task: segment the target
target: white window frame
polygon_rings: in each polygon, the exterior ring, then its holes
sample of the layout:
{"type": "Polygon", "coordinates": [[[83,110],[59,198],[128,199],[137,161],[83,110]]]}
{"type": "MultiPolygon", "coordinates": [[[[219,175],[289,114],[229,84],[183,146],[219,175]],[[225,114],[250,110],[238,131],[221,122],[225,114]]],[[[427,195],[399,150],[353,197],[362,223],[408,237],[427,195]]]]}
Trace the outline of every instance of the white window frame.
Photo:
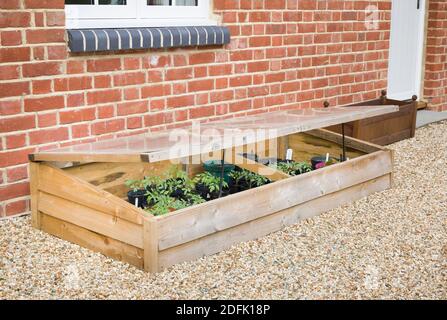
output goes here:
{"type": "Polygon", "coordinates": [[[120,28],[143,27],[191,26],[196,26],[217,25],[217,21],[211,20],[210,4],[210,0],[198,0],[198,6],[193,7],[181,6],[146,6],[146,0],[127,0],[127,5],[99,5],[97,0],[95,5],[65,5],[66,17],[66,25],[67,29],[102,28],[120,28]]]}

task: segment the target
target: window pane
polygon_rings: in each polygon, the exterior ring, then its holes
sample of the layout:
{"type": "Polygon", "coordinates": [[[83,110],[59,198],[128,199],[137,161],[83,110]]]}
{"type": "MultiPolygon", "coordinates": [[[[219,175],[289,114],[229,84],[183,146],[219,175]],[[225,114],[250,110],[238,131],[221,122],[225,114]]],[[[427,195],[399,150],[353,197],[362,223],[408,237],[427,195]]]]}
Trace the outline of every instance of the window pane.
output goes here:
{"type": "Polygon", "coordinates": [[[176,0],[176,5],[179,6],[198,6],[198,0],[176,0]]]}
{"type": "Polygon", "coordinates": [[[147,5],[152,6],[171,6],[172,4],[172,0],[147,0],[147,5]]]}
{"type": "Polygon", "coordinates": [[[99,4],[102,5],[125,5],[127,4],[127,0],[99,0],[99,4]]]}
{"type": "Polygon", "coordinates": [[[65,0],[65,4],[68,5],[90,5],[94,4],[94,0],[65,0]]]}

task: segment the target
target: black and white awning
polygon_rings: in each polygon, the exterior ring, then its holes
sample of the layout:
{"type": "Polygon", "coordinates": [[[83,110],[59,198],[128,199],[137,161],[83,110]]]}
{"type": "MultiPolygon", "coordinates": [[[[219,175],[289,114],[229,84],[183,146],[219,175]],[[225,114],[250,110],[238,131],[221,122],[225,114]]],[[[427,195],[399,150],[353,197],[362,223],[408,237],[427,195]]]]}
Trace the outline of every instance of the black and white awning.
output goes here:
{"type": "Polygon", "coordinates": [[[223,45],[230,42],[230,33],[228,27],[218,26],[188,26],[186,27],[130,28],[108,29],[76,29],[68,30],[69,47],[72,52],[83,52],[114,51],[136,49],[167,48],[197,46],[223,45]]]}

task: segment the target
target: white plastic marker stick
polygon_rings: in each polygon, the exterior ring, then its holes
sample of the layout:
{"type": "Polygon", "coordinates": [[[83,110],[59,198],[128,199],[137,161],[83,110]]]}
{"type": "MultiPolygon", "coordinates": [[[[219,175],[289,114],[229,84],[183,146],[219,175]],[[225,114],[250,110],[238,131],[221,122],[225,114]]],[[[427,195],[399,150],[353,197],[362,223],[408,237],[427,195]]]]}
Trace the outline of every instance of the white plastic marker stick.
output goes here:
{"type": "Polygon", "coordinates": [[[329,162],[329,153],[327,153],[326,156],[326,161],[324,162],[329,162]]]}
{"type": "Polygon", "coordinates": [[[139,198],[136,198],[135,201],[135,206],[138,207],[139,202],[139,198]]]}
{"type": "Polygon", "coordinates": [[[291,149],[287,149],[286,157],[286,161],[287,160],[291,161],[293,157],[293,150],[291,149]]]}

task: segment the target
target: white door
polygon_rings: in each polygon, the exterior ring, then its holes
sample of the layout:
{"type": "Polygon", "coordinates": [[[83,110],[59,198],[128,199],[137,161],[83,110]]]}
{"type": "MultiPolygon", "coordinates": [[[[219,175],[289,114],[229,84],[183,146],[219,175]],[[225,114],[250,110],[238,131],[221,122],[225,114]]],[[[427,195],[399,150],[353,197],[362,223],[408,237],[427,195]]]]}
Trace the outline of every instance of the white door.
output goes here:
{"type": "Polygon", "coordinates": [[[392,0],[391,34],[390,41],[390,51],[388,77],[388,97],[402,100],[411,98],[414,95],[420,95],[422,78],[422,63],[424,43],[425,13],[425,6],[426,0],[392,0]]]}

